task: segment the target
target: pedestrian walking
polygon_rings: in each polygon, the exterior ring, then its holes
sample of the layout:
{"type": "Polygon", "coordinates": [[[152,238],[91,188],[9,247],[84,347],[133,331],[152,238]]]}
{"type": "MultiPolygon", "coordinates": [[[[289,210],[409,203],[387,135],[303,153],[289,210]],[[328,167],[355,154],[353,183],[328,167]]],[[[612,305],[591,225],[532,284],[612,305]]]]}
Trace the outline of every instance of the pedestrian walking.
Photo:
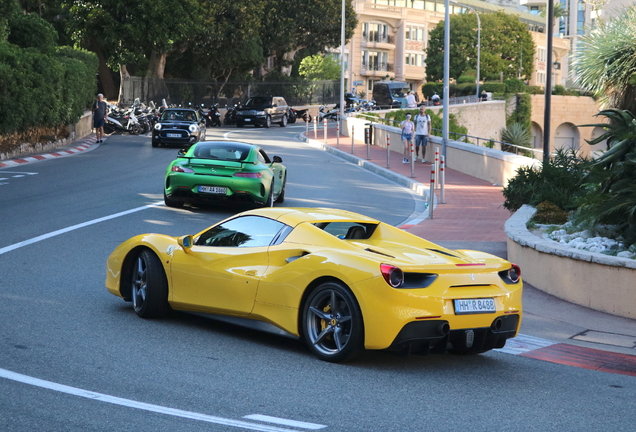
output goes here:
{"type": "Polygon", "coordinates": [[[104,125],[107,118],[108,112],[108,108],[107,104],[103,99],[103,94],[97,94],[97,100],[93,105],[93,127],[94,125],[97,141],[95,141],[99,143],[103,142],[104,132],[104,125]]]}
{"type": "Polygon", "coordinates": [[[427,142],[432,130],[430,115],[426,114],[425,106],[420,106],[420,113],[415,116],[415,160],[416,162],[419,153],[421,147],[421,153],[422,163],[426,162],[425,161],[426,151],[427,142]]]}
{"type": "Polygon", "coordinates": [[[414,93],[413,91],[409,91],[406,99],[407,101],[407,108],[416,108],[417,106],[417,101],[414,95],[414,93]]]}
{"type": "Polygon", "coordinates": [[[402,133],[401,137],[403,142],[404,150],[404,154],[403,163],[409,163],[411,144],[412,146],[413,135],[415,127],[414,123],[411,120],[411,114],[406,114],[406,120],[401,123],[400,126],[402,130],[402,133]]]}

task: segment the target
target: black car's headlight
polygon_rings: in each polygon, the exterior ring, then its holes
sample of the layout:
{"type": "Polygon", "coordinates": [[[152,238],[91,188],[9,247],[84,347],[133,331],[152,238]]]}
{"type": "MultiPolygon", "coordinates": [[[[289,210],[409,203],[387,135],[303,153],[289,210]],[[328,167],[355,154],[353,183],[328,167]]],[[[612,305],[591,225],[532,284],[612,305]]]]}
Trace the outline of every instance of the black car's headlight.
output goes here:
{"type": "Polygon", "coordinates": [[[258,111],[254,114],[261,116],[267,115],[266,114],[266,112],[264,111],[258,111]]]}
{"type": "Polygon", "coordinates": [[[158,131],[159,131],[163,128],[162,127],[161,123],[157,123],[154,125],[154,129],[158,131]]]}
{"type": "Polygon", "coordinates": [[[199,126],[195,124],[191,124],[188,128],[191,133],[195,133],[199,132],[199,126]]]}

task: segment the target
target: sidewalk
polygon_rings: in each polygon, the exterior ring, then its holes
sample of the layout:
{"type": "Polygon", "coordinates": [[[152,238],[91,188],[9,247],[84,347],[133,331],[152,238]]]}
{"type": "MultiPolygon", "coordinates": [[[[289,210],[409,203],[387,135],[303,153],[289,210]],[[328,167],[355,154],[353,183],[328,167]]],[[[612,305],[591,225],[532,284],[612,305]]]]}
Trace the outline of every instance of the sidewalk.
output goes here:
{"type": "MultiPolygon", "coordinates": [[[[510,341],[502,351],[507,353],[590,369],[636,376],[636,321],[607,314],[569,303],[541,292],[526,283],[524,287],[524,318],[520,335],[510,341]]],[[[434,191],[438,201],[433,211],[433,219],[417,218],[402,226],[404,230],[449,248],[482,250],[505,258],[507,237],[504,232],[504,225],[511,213],[503,208],[503,188],[451,169],[445,168],[445,204],[440,203],[440,189],[434,191]]],[[[411,177],[411,164],[402,163],[402,143],[392,142],[388,169],[386,148],[370,146],[367,160],[367,145],[356,139],[353,143],[350,137],[341,136],[337,144],[335,122],[329,122],[326,142],[321,124],[315,135],[311,124],[306,137],[304,131],[300,136],[315,145],[323,145],[326,150],[340,149],[338,156],[359,162],[366,161],[385,169],[378,171],[404,176],[404,180],[422,184],[423,189],[430,190],[431,162],[434,158],[436,144],[427,146],[426,163],[416,162],[414,168],[415,177],[411,177]]]]}

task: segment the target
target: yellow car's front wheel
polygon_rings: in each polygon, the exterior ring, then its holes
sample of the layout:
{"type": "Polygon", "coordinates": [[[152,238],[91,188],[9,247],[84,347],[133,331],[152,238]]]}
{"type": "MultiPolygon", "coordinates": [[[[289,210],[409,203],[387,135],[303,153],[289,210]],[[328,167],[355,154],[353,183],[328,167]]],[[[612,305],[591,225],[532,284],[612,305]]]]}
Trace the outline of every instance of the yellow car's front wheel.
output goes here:
{"type": "Polygon", "coordinates": [[[338,362],[352,359],[363,348],[363,323],[360,310],[355,298],[349,290],[335,282],[327,282],[320,285],[310,293],[303,309],[302,322],[302,330],[304,338],[315,355],[321,359],[332,362],[338,362]]]}
{"type": "Polygon", "coordinates": [[[142,318],[151,318],[165,315],[169,308],[167,298],[168,290],[167,279],[160,261],[158,257],[151,251],[146,249],[140,252],[135,261],[131,274],[132,295],[133,307],[138,316],[142,318]]]}

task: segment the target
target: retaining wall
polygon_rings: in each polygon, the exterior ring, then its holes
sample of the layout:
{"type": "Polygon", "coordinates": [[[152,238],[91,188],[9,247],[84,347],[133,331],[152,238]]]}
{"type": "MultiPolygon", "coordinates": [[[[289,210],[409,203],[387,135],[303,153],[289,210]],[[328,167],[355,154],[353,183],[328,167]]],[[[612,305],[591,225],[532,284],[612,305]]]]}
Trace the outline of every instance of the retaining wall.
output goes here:
{"type": "Polygon", "coordinates": [[[616,257],[566,247],[558,243],[541,238],[529,232],[526,225],[536,211],[533,207],[523,206],[505,223],[505,231],[508,238],[507,244],[508,260],[521,266],[523,279],[533,286],[545,292],[570,302],[597,310],[632,319],[636,317],[636,260],[616,257]]]}

